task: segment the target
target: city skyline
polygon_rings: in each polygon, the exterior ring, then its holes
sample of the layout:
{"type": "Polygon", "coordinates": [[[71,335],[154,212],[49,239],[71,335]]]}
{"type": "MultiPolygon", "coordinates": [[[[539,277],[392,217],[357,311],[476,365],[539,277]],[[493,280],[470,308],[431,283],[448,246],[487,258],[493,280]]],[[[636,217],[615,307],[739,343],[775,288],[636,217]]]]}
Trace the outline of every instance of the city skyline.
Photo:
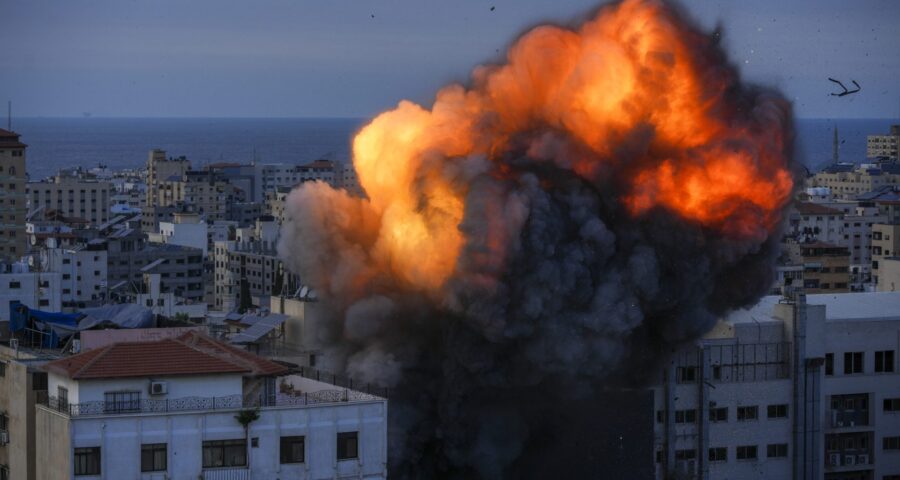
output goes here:
{"type": "MultiPolygon", "coordinates": [[[[208,2],[177,3],[98,2],[87,5],[10,3],[0,25],[0,43],[16,46],[8,51],[6,73],[0,73],[1,100],[13,101],[13,116],[182,117],[370,117],[406,98],[429,105],[437,88],[451,82],[465,82],[473,66],[499,60],[514,37],[539,22],[570,24],[593,10],[598,2],[578,0],[550,3],[499,1],[494,2],[466,1],[452,4],[401,2],[319,4],[277,2],[267,8],[229,3],[213,9],[208,2]]],[[[900,3],[874,0],[852,4],[844,2],[755,2],[751,5],[705,0],[682,1],[683,6],[706,32],[722,24],[724,50],[750,82],[781,89],[794,104],[798,118],[895,118],[900,110],[900,93],[893,81],[900,69],[896,54],[900,46],[900,36],[891,33],[891,20],[900,16],[900,3]],[[830,96],[835,87],[827,77],[859,81],[863,91],[846,97],[830,96]]]]}

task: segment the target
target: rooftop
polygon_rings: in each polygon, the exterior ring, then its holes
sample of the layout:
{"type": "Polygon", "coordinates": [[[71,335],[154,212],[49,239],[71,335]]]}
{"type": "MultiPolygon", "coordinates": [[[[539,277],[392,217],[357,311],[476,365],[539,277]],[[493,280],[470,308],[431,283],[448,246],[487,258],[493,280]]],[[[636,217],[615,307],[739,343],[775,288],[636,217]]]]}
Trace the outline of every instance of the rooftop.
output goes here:
{"type": "Polygon", "coordinates": [[[843,211],[828,207],[820,204],[807,202],[800,202],[795,205],[796,210],[802,215],[844,215],[843,211]]]}
{"type": "Polygon", "coordinates": [[[22,148],[27,147],[27,145],[19,141],[20,134],[10,131],[4,129],[0,129],[0,147],[5,148],[22,148]]]}
{"type": "MultiPolygon", "coordinates": [[[[900,320],[900,292],[856,292],[852,293],[828,294],[814,294],[806,296],[807,305],[826,305],[826,321],[861,321],[900,320]]],[[[728,315],[726,320],[731,323],[756,322],[773,321],[774,307],[782,297],[777,295],[765,296],[755,305],[749,308],[735,311],[728,315]]]]}
{"type": "Polygon", "coordinates": [[[77,380],[96,379],[237,373],[266,376],[286,373],[288,368],[236,347],[222,343],[192,330],[177,337],[151,342],[121,342],[54,361],[45,365],[45,369],[77,380]]]}

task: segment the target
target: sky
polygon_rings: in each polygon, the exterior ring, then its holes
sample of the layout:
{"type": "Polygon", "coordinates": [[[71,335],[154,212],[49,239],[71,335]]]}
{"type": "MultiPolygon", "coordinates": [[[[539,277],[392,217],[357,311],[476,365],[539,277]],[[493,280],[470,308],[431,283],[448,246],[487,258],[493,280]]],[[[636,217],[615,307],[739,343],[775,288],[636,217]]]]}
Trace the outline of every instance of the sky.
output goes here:
{"type": "MultiPolygon", "coordinates": [[[[0,45],[4,45],[0,69],[0,101],[12,100],[15,116],[82,116],[85,112],[102,117],[368,117],[393,106],[403,98],[429,105],[437,89],[450,82],[465,82],[473,66],[498,60],[509,43],[530,27],[546,22],[570,24],[600,4],[581,0],[242,0],[0,0],[0,45]]],[[[724,28],[723,46],[747,80],[780,89],[794,104],[798,117],[827,118],[888,118],[900,116],[900,0],[682,0],[682,4],[703,29],[712,30],[717,24],[724,28]],[[834,87],[826,78],[857,79],[863,91],[846,97],[830,97],[834,87]]]]}

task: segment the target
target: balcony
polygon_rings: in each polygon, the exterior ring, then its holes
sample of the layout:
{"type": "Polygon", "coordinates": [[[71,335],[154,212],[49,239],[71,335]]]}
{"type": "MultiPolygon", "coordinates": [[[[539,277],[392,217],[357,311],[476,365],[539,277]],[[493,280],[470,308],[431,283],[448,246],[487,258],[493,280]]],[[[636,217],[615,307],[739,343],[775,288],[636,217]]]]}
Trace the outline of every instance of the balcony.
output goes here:
{"type": "Polygon", "coordinates": [[[828,411],[831,428],[849,428],[867,426],[869,425],[869,410],[850,410],[834,409],[828,411]]]}
{"type": "Polygon", "coordinates": [[[205,480],[249,480],[250,477],[248,468],[244,467],[235,467],[233,468],[224,468],[204,469],[202,478],[205,480]]]}
{"type": "Polygon", "coordinates": [[[185,412],[213,412],[219,410],[234,410],[246,408],[297,407],[354,402],[361,402],[383,400],[383,398],[367,393],[346,389],[329,389],[299,394],[291,394],[279,393],[270,397],[245,398],[241,395],[235,395],[219,397],[188,397],[173,399],[141,399],[124,402],[113,402],[97,401],[74,404],[63,401],[44,392],[39,392],[37,403],[50,410],[65,414],[71,417],[86,417],[137,414],[161,414],[185,412]]]}

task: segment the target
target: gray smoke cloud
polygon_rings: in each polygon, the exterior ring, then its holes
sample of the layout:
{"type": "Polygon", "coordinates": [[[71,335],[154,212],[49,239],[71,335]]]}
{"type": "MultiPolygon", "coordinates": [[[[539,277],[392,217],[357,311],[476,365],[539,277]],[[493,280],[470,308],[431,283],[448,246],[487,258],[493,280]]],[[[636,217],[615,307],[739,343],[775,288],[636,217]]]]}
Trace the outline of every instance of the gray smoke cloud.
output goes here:
{"type": "MultiPolygon", "coordinates": [[[[308,340],[325,351],[325,367],[390,389],[390,465],[392,478],[541,478],[555,462],[563,475],[594,475],[596,466],[583,452],[607,447],[577,434],[581,422],[600,415],[625,415],[592,402],[603,390],[641,386],[655,379],[658,364],[678,345],[695,339],[711,328],[718,317],[757,300],[771,285],[777,230],[764,235],[732,235],[659,206],[636,218],[623,199],[636,172],[661,159],[684,157],[684,153],[660,146],[653,123],[643,122],[615,143],[612,158],[600,158],[577,138],[551,125],[537,123],[516,134],[500,153],[449,158],[433,157],[427,162],[462,193],[465,207],[459,229],[465,239],[455,269],[436,296],[396,279],[372,258],[381,220],[365,201],[319,183],[305,184],[292,191],[278,252],[318,295],[320,308],[315,319],[317,338],[308,340]],[[600,166],[586,175],[572,166],[591,158],[600,166]],[[563,449],[570,436],[587,442],[563,449]]],[[[790,105],[775,94],[742,86],[735,81],[727,91],[727,121],[754,133],[752,142],[735,135],[720,141],[757,159],[766,156],[790,159],[790,143],[766,142],[764,131],[791,138],[790,105]]],[[[698,47],[698,56],[709,59],[711,69],[732,75],[714,41],[698,47]]],[[[668,12],[669,20],[690,28],[675,12],[668,12]]],[[[758,206],[746,205],[739,210],[752,216],[758,206]]]]}

